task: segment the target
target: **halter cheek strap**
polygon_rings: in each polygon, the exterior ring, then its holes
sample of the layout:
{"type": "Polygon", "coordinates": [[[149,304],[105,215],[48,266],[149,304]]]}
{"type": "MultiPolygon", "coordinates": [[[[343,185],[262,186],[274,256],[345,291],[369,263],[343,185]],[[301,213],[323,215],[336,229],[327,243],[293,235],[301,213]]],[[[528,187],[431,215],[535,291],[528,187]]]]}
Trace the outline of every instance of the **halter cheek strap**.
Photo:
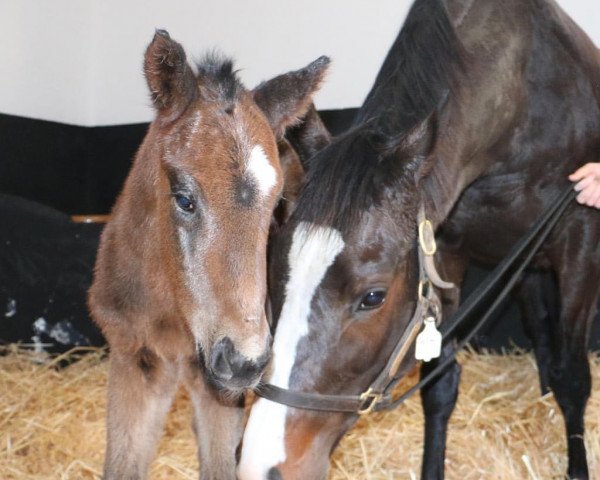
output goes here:
{"type": "Polygon", "coordinates": [[[419,259],[421,265],[424,269],[424,274],[431,282],[435,286],[442,289],[450,289],[456,286],[452,283],[442,280],[436,268],[434,260],[434,256],[437,250],[434,231],[431,223],[426,217],[424,206],[421,205],[418,214],[419,259]]]}
{"type": "Polygon", "coordinates": [[[423,325],[426,318],[433,317],[437,326],[441,321],[441,301],[433,286],[446,289],[453,288],[454,284],[442,280],[436,269],[433,257],[437,249],[432,223],[426,218],[424,206],[421,205],[418,215],[418,240],[419,280],[417,296],[417,305],[409,323],[397,343],[384,368],[366,391],[360,395],[364,405],[358,410],[358,414],[366,414],[371,412],[377,405],[390,397],[390,386],[395,383],[396,377],[399,369],[423,325]]]}

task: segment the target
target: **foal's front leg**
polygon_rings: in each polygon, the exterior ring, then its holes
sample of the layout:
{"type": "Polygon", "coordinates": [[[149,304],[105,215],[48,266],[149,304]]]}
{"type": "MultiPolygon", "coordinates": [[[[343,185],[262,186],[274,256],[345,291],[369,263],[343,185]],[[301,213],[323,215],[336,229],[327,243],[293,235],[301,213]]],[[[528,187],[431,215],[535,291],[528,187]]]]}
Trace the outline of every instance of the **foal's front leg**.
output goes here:
{"type": "Polygon", "coordinates": [[[165,362],[150,350],[144,347],[133,354],[124,354],[114,350],[110,354],[109,384],[108,389],[107,449],[103,480],[132,480],[145,479],[161,432],[178,384],[178,365],[165,362]]]}
{"type": "Polygon", "coordinates": [[[200,480],[236,480],[237,449],[241,441],[244,415],[243,398],[230,398],[216,391],[211,387],[206,385],[200,370],[192,367],[186,382],[194,408],[194,420],[193,427],[198,443],[198,455],[200,466],[200,480]]]}

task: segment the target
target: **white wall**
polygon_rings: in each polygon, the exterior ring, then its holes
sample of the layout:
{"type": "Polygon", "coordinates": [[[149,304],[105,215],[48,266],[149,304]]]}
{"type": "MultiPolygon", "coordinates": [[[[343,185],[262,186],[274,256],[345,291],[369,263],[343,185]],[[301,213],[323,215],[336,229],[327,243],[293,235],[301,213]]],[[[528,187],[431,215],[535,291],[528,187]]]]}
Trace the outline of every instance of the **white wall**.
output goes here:
{"type": "MultiPolygon", "coordinates": [[[[245,84],[250,88],[262,80],[282,72],[301,67],[322,54],[332,56],[333,64],[327,82],[316,98],[318,108],[342,108],[360,105],[410,5],[412,0],[176,0],[0,0],[0,29],[3,33],[3,61],[0,70],[0,112],[83,125],[102,125],[149,121],[152,116],[142,72],[142,55],[156,28],[166,28],[174,38],[181,42],[192,59],[214,47],[235,58],[245,84]]],[[[600,2],[596,0],[559,0],[561,4],[590,35],[600,46],[600,2]]]]}
{"type": "Polygon", "coordinates": [[[327,82],[317,100],[319,108],[352,107],[358,105],[368,90],[379,65],[396,34],[410,4],[407,0],[378,0],[374,2],[359,0],[304,0],[298,1],[264,0],[259,1],[215,0],[168,2],[161,0],[126,1],[129,10],[138,12],[133,23],[131,14],[121,11],[124,1],[106,0],[98,4],[97,18],[101,21],[100,33],[94,40],[94,118],[100,125],[116,121],[127,122],[149,120],[148,99],[141,71],[142,55],[156,27],[166,28],[174,38],[182,43],[190,58],[198,58],[209,49],[216,48],[234,58],[246,87],[253,87],[262,80],[286,71],[299,68],[323,54],[331,56],[334,62],[327,82]],[[113,74],[107,75],[107,69],[113,69],[113,74]]]}
{"type": "Polygon", "coordinates": [[[0,112],[73,123],[93,124],[92,99],[91,64],[88,60],[92,38],[90,34],[92,18],[89,14],[89,7],[86,1],[60,0],[43,1],[35,0],[0,0],[0,31],[2,35],[0,51],[0,112]]]}

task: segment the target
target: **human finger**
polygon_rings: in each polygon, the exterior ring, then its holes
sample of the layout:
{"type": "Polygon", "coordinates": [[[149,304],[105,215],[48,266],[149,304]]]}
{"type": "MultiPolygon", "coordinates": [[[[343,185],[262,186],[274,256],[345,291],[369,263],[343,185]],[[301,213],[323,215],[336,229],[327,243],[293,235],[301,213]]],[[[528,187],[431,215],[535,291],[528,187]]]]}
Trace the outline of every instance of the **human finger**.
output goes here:
{"type": "Polygon", "coordinates": [[[594,176],[592,175],[588,175],[581,180],[575,184],[574,189],[577,191],[581,191],[594,182],[594,176]]]}
{"type": "Polygon", "coordinates": [[[586,205],[591,193],[591,188],[587,187],[589,188],[583,189],[585,190],[580,191],[576,198],[577,202],[581,204],[586,205]]]}
{"type": "Polygon", "coordinates": [[[598,199],[600,199],[600,185],[596,184],[589,188],[586,198],[584,203],[588,206],[593,207],[598,199]]]}
{"type": "Polygon", "coordinates": [[[590,163],[584,165],[571,174],[568,178],[572,181],[576,181],[580,180],[585,177],[589,174],[591,173],[592,167],[590,163]]]}

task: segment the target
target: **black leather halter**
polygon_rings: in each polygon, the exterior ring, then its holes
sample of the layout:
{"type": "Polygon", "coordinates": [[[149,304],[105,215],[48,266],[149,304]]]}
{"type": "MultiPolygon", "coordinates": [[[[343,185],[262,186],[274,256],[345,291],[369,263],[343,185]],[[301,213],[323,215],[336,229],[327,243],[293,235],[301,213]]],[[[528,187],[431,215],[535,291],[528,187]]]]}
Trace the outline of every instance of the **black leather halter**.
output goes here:
{"type": "Polygon", "coordinates": [[[393,409],[401,404],[419,389],[430,383],[454,360],[456,355],[474,336],[503,302],[552,230],[576,193],[571,186],[560,194],[528,232],[514,245],[506,256],[451,317],[440,326],[444,340],[447,340],[457,327],[463,323],[501,281],[513,266],[514,270],[493,302],[466,337],[422,380],[395,399],[391,394],[401,378],[396,375],[401,361],[407,353],[426,314],[438,307],[431,287],[425,295],[421,286],[430,279],[423,278],[424,264],[422,254],[434,254],[436,249],[427,248],[420,234],[419,251],[421,277],[418,303],[412,318],[383,369],[366,391],[359,395],[333,395],[287,390],[268,383],[260,384],[255,392],[263,398],[292,407],[310,410],[364,414],[374,411],[393,409]]]}

